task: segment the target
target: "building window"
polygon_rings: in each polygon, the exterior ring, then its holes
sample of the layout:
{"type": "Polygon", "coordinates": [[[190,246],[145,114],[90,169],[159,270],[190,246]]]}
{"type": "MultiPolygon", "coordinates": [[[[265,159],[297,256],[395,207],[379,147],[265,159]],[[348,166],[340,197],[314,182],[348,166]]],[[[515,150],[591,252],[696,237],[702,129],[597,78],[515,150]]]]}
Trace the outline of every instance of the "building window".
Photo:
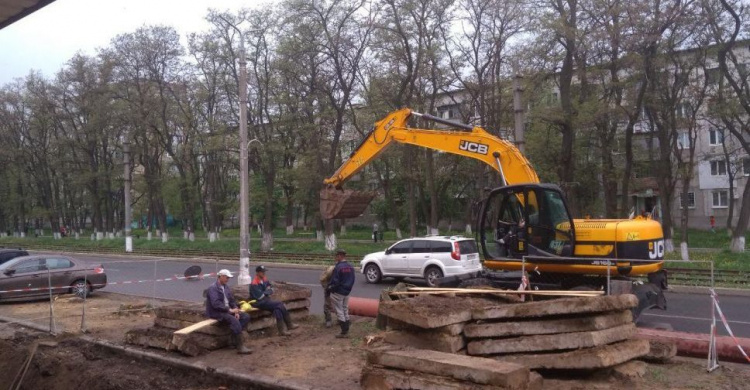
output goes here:
{"type": "Polygon", "coordinates": [[[677,145],[679,149],[689,149],[691,145],[691,142],[690,137],[688,132],[678,132],[677,137],[677,145]]]}
{"type": "Polygon", "coordinates": [[[723,144],[724,139],[722,131],[717,129],[710,129],[709,132],[709,145],[711,146],[715,146],[723,144]]]}
{"type": "Polygon", "coordinates": [[[725,160],[715,160],[717,161],[712,161],[710,162],[711,170],[711,175],[714,176],[722,176],[727,175],[727,171],[726,162],[725,160]]]}
{"type": "Polygon", "coordinates": [[[676,105],[676,116],[679,118],[689,118],[691,115],[691,107],[689,103],[685,102],[682,102],[676,105]]]}
{"type": "MultiPolygon", "coordinates": [[[[695,193],[693,192],[688,192],[687,195],[687,206],[690,210],[691,209],[695,208],[695,193]]],[[[685,200],[682,193],[680,193],[680,204],[681,208],[685,208],[685,200]]]]}
{"type": "Polygon", "coordinates": [[[728,192],[725,190],[721,190],[717,191],[712,191],[712,208],[724,208],[728,207],[728,192]]]}

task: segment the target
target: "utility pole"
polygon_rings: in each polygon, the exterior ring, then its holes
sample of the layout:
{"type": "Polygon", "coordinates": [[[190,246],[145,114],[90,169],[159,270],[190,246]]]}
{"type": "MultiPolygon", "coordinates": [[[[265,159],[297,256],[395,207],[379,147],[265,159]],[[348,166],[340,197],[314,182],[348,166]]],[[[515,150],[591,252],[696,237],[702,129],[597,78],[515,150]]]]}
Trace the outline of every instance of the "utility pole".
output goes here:
{"type": "Polygon", "coordinates": [[[236,31],[240,37],[239,60],[239,81],[238,79],[240,121],[239,125],[240,141],[240,259],[238,285],[248,285],[251,281],[249,270],[250,251],[249,246],[249,181],[248,158],[247,100],[247,82],[246,63],[244,43],[244,37],[241,30],[221,16],[219,17],[236,31]]]}
{"type": "Polygon", "coordinates": [[[131,203],[131,181],[132,181],[130,164],[130,144],[128,131],[126,131],[124,135],[123,142],[124,176],[124,204],[125,216],[124,220],[125,250],[128,254],[133,251],[133,247],[131,227],[132,214],[131,203]]]}
{"type": "Polygon", "coordinates": [[[519,73],[514,78],[514,84],[513,93],[515,132],[514,136],[516,145],[520,152],[524,153],[525,146],[524,131],[525,126],[524,119],[524,111],[522,103],[522,94],[523,90],[521,86],[521,79],[523,78],[519,73]]]}

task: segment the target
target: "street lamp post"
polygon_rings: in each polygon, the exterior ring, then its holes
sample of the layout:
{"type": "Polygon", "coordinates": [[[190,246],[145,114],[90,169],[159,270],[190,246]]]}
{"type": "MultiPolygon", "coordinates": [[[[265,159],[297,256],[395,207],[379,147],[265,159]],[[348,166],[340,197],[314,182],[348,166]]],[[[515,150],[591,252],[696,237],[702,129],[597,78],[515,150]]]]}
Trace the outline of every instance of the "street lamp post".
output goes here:
{"type": "Polygon", "coordinates": [[[249,272],[250,249],[249,248],[249,191],[248,152],[247,105],[247,85],[246,62],[244,44],[244,37],[241,30],[231,23],[222,17],[223,20],[239,34],[240,38],[239,61],[239,75],[238,86],[239,90],[240,118],[239,128],[240,138],[240,261],[238,283],[240,285],[245,285],[250,284],[251,280],[249,272]]]}
{"type": "Polygon", "coordinates": [[[131,201],[131,185],[130,150],[129,133],[126,130],[123,140],[124,175],[124,212],[125,210],[124,220],[125,251],[129,253],[133,251],[133,245],[131,227],[132,216],[131,201]]]}

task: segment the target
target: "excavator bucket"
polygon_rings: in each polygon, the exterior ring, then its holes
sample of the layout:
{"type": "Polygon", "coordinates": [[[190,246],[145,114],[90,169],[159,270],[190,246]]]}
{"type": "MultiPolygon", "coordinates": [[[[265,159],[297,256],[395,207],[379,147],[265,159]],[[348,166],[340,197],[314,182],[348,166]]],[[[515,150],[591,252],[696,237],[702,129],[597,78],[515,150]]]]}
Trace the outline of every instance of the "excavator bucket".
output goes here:
{"type": "Polygon", "coordinates": [[[322,218],[327,219],[341,219],[354,218],[360,216],[371,202],[376,194],[368,191],[358,191],[337,189],[334,187],[326,187],[320,191],[320,210],[322,218]]]}

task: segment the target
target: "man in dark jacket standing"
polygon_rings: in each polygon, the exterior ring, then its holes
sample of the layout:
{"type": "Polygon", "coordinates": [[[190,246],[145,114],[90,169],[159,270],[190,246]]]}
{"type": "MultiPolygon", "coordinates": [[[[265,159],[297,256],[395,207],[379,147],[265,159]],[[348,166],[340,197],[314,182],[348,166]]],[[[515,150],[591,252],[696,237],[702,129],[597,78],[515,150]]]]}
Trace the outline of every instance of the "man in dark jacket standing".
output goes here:
{"type": "Polygon", "coordinates": [[[206,316],[229,324],[232,334],[232,340],[239,354],[248,354],[253,351],[244,346],[244,330],[246,326],[250,321],[250,316],[246,313],[240,310],[228,284],[229,279],[233,277],[230,271],[226,269],[221,269],[217,275],[217,282],[211,285],[207,290],[206,311],[206,316]]]}
{"type": "Polygon", "coordinates": [[[269,297],[273,294],[273,289],[266,276],[266,267],[261,265],[256,268],[256,274],[251,283],[249,289],[250,297],[256,301],[252,306],[261,310],[272,312],[276,320],[277,328],[279,335],[286,336],[291,335],[288,331],[299,327],[299,325],[293,323],[290,315],[283,302],[273,300],[269,297]]]}
{"type": "Polygon", "coordinates": [[[354,269],[345,259],[346,252],[342,249],[336,249],[336,264],[330,281],[326,290],[331,293],[331,298],[341,330],[340,334],[336,335],[337,338],[347,338],[350,325],[350,320],[348,310],[348,305],[349,295],[352,289],[355,279],[354,269]]]}

